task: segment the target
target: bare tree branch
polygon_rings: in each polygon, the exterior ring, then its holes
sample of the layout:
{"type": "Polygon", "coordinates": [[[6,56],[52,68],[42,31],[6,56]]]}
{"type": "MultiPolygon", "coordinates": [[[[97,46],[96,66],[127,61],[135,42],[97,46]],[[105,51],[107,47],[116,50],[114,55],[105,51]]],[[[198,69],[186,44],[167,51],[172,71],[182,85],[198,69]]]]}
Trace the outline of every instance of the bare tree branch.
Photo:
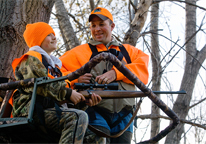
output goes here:
{"type": "Polygon", "coordinates": [[[180,0],[153,0],[153,3],[161,2],[168,1],[173,2],[174,1],[188,4],[199,8],[206,11],[206,8],[193,4],[192,3],[180,0]]]}
{"type": "Polygon", "coordinates": [[[203,102],[206,100],[206,98],[205,98],[201,100],[189,107],[188,109],[190,109],[203,102]]]}
{"type": "MultiPolygon", "coordinates": [[[[141,115],[137,117],[143,120],[146,119],[156,119],[160,118],[168,120],[172,120],[170,118],[165,116],[159,115],[141,115]]],[[[189,120],[180,119],[181,124],[182,123],[189,124],[193,126],[198,126],[196,127],[203,128],[205,130],[206,130],[206,126],[204,125],[203,125],[189,121],[189,120]]]]}
{"type": "Polygon", "coordinates": [[[90,9],[91,11],[95,8],[94,1],[95,0],[89,0],[90,5],[90,9]]]}

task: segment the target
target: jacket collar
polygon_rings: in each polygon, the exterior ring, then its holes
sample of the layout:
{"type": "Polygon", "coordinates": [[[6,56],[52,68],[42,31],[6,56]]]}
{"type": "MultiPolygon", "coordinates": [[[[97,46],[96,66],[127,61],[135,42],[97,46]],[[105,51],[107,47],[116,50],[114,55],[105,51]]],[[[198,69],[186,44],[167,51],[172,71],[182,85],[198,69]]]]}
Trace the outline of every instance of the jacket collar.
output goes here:
{"type": "Polygon", "coordinates": [[[34,51],[38,52],[43,55],[44,55],[47,62],[48,62],[54,69],[56,64],[60,69],[62,66],[62,62],[57,58],[55,56],[49,55],[40,47],[38,46],[34,46],[30,48],[29,51],[34,51]]]}
{"type": "MultiPolygon", "coordinates": [[[[108,48],[112,45],[116,46],[120,46],[122,44],[120,43],[112,36],[112,41],[109,42],[106,46],[106,48],[108,48]]],[[[89,43],[93,45],[98,45],[103,43],[101,42],[95,41],[95,40],[91,38],[89,41],[89,43]]]]}

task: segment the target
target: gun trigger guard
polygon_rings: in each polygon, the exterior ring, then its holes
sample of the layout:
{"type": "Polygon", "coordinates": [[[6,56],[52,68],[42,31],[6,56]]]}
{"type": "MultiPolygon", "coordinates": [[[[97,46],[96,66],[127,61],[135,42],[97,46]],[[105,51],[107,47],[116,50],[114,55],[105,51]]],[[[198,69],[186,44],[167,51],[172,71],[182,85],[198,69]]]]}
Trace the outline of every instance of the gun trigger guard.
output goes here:
{"type": "Polygon", "coordinates": [[[87,90],[88,93],[91,98],[91,96],[92,94],[90,90],[87,90]]]}

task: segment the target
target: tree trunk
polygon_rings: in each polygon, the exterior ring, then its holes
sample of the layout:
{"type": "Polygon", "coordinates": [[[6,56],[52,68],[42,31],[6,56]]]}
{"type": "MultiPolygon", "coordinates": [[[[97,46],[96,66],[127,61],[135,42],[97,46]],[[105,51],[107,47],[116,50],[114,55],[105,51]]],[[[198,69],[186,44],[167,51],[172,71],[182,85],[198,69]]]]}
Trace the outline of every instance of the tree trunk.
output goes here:
{"type": "Polygon", "coordinates": [[[152,3],[152,0],[141,0],[139,4],[138,3],[137,12],[136,11],[135,16],[131,24],[130,28],[125,35],[123,43],[127,43],[132,45],[135,46],[138,39],[140,35],[140,33],[144,25],[147,18],[147,16],[148,10],[152,3]]]}
{"type": "Polygon", "coordinates": [[[94,0],[89,0],[90,6],[90,10],[92,11],[96,8],[94,2],[94,0]]]}
{"type": "MultiPolygon", "coordinates": [[[[189,110],[190,102],[192,98],[192,95],[197,75],[201,66],[201,65],[204,61],[206,57],[206,46],[204,46],[202,50],[199,52],[196,48],[196,36],[192,36],[195,34],[196,30],[196,8],[197,7],[186,4],[186,22],[185,39],[186,43],[189,39],[191,40],[186,44],[186,51],[189,53],[186,53],[186,60],[183,78],[181,83],[180,90],[184,90],[188,93],[185,95],[178,95],[178,96],[174,104],[173,110],[176,112],[181,119],[186,119],[189,110]],[[195,58],[197,59],[195,61],[194,57],[195,58]],[[190,56],[192,55],[193,57],[190,56]]],[[[181,123],[170,133],[169,133],[166,139],[165,143],[168,144],[179,144],[181,139],[181,135],[183,134],[184,130],[184,125],[185,124],[181,123]]],[[[193,3],[191,4],[196,4],[196,0],[186,0],[186,2],[193,3]]]]}
{"type": "Polygon", "coordinates": [[[66,51],[71,49],[79,45],[80,45],[78,38],[77,38],[72,26],[71,22],[70,21],[68,16],[68,12],[67,12],[63,2],[62,0],[56,0],[55,5],[57,16],[56,14],[58,21],[59,27],[63,38],[66,49],[66,51]]]}
{"type": "MultiPolygon", "coordinates": [[[[14,58],[18,58],[19,57],[28,51],[28,47],[25,42],[23,38],[23,33],[26,27],[27,22],[28,23],[33,23],[39,21],[49,22],[51,10],[54,4],[54,0],[1,0],[0,3],[0,8],[1,6],[0,13],[0,49],[1,47],[0,56],[0,77],[5,77],[9,78],[12,76],[13,78],[13,72],[11,64],[14,58]]],[[[4,97],[5,93],[4,92],[0,92],[0,97],[4,97]]]]}
{"type": "Polygon", "coordinates": [[[11,64],[14,58],[18,58],[19,57],[23,54],[28,51],[28,48],[23,38],[23,33],[26,27],[27,22],[28,23],[33,23],[39,21],[49,22],[51,10],[53,6],[54,2],[54,0],[1,0],[0,3],[0,8],[1,6],[0,13],[0,46],[1,50],[0,55],[0,76],[3,77],[8,77],[12,76],[12,69],[11,64]]]}
{"type": "MultiPolygon", "coordinates": [[[[158,35],[152,33],[151,36],[151,51],[152,69],[152,90],[159,91],[160,91],[161,81],[161,72],[162,70],[160,62],[160,57],[159,40],[158,35]]],[[[151,5],[151,24],[150,29],[151,31],[155,31],[157,33],[158,28],[159,14],[159,3],[158,3],[151,5]]],[[[152,119],[151,122],[151,132],[150,136],[151,138],[155,136],[159,133],[160,119],[152,119]]],[[[153,103],[152,102],[151,114],[154,115],[160,115],[160,109],[153,103]]],[[[158,95],[157,95],[158,97],[160,96],[158,95]]]]}

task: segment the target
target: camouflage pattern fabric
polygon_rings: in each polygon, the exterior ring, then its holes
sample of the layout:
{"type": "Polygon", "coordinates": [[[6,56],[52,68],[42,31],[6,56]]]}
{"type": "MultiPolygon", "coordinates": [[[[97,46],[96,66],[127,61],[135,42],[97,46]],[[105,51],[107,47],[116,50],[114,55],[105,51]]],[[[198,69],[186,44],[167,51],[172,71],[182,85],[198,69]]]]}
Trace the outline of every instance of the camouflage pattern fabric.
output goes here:
{"type": "MultiPolygon", "coordinates": [[[[15,76],[17,80],[21,80],[31,78],[47,77],[48,73],[48,72],[44,65],[36,58],[32,56],[28,56],[27,59],[25,59],[21,61],[20,65],[17,66],[15,72],[15,76]]],[[[66,90],[65,91],[66,82],[64,81],[57,81],[59,82],[49,83],[50,84],[41,85],[41,87],[37,87],[37,95],[40,95],[44,97],[50,97],[57,100],[57,101],[61,101],[65,100],[66,90]]],[[[30,104],[32,94],[33,90],[33,87],[29,87],[31,88],[25,88],[21,90],[21,94],[14,97],[14,104],[12,114],[14,117],[21,116],[27,116],[30,104]]]]}
{"type": "MultiPolygon", "coordinates": [[[[52,109],[48,109],[44,110],[45,123],[45,127],[57,133],[61,134],[61,136],[59,142],[61,144],[61,143],[70,144],[79,144],[83,143],[83,138],[88,125],[88,117],[86,113],[84,111],[70,108],[66,109],[62,109],[61,107],[62,111],[61,117],[60,119],[57,117],[55,108],[50,108],[52,109]]],[[[38,117],[35,115],[34,117],[35,123],[39,123],[40,126],[41,124],[38,117]]]]}
{"type": "Polygon", "coordinates": [[[84,139],[83,143],[86,144],[106,144],[106,138],[102,137],[101,137],[97,135],[93,132],[87,128],[84,139]]]}
{"type": "MultiPolygon", "coordinates": [[[[104,144],[104,138],[99,137],[94,133],[87,129],[88,123],[88,115],[84,111],[76,109],[70,108],[62,108],[61,119],[57,118],[57,116],[55,108],[52,108],[44,110],[45,123],[45,127],[51,130],[60,134],[61,135],[59,143],[64,143],[68,144],[72,143],[79,144],[83,143],[83,137],[84,139],[84,143],[92,144],[93,143],[100,144],[104,144]],[[86,136],[85,134],[86,131],[86,136]]],[[[47,77],[48,73],[44,65],[36,58],[32,56],[28,56],[26,59],[22,60],[22,62],[16,67],[15,76],[17,80],[21,80],[30,78],[47,77]]],[[[29,88],[20,89],[20,93],[16,93],[13,98],[14,100],[12,113],[13,117],[23,117],[21,116],[27,117],[28,115],[33,89],[33,87],[29,88]]],[[[57,101],[61,101],[65,100],[66,90],[64,89],[66,85],[66,81],[59,81],[53,83],[47,84],[37,88],[37,95],[40,95],[44,97],[50,97],[57,100],[57,101]]],[[[38,116],[34,112],[34,120],[37,124],[41,125],[41,123],[38,116]]],[[[85,108],[85,105],[79,103],[78,107],[85,108]]]]}

